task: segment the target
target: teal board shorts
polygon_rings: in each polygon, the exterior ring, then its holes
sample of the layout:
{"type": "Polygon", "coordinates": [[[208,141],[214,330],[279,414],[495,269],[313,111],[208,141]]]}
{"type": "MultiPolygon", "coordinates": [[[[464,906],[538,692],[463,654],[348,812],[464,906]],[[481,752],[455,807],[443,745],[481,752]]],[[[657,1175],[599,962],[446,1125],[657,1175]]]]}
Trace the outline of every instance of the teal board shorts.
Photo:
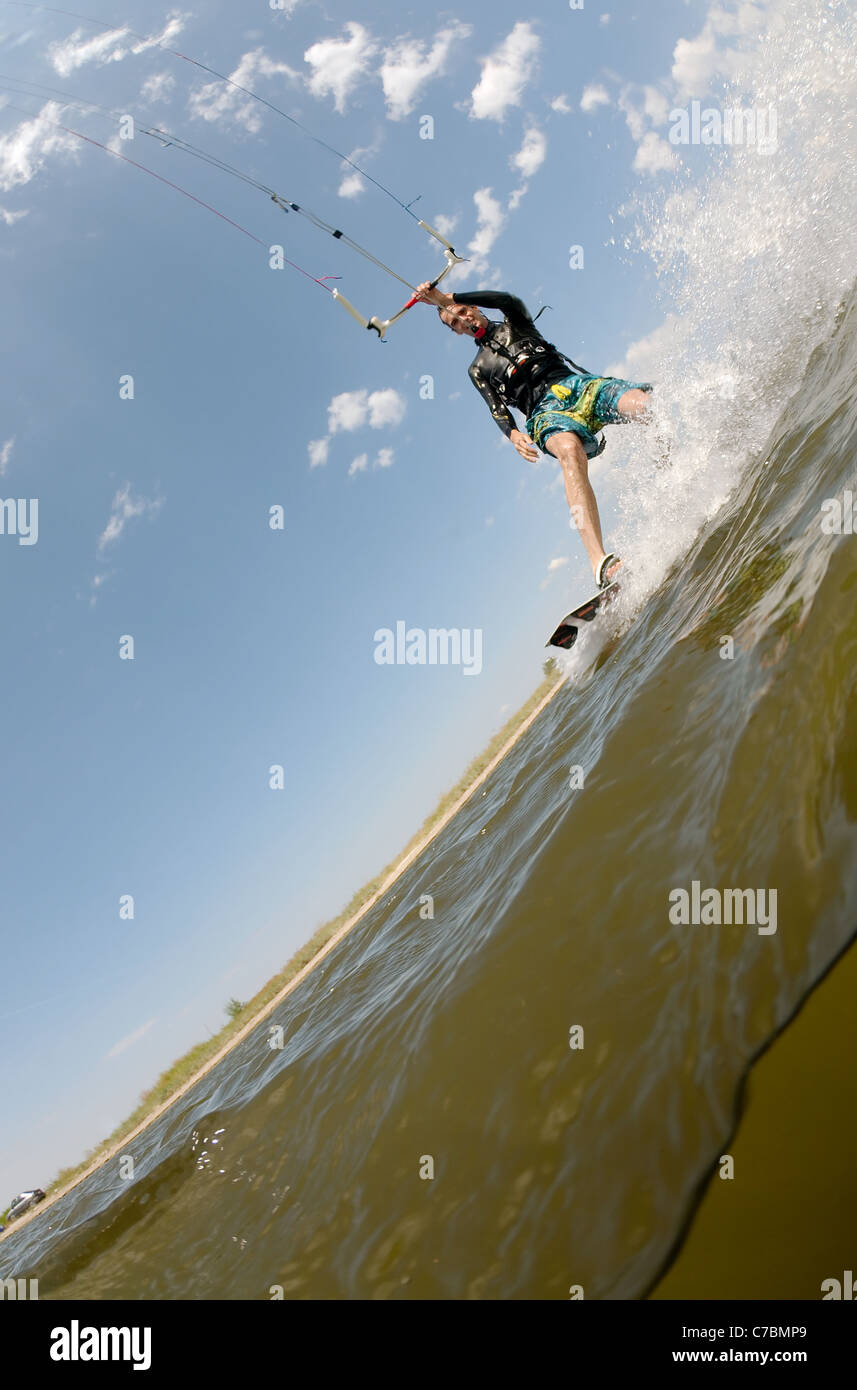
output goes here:
{"type": "Polygon", "coordinates": [[[624,379],[577,374],[573,374],[552,384],[526,421],[526,431],[541,451],[547,453],[546,442],[554,433],[568,431],[576,433],[581,439],[588,457],[593,457],[600,448],[596,433],[607,424],[618,422],[625,418],[618,413],[618,401],[627,390],[635,389],[650,392],[654,389],[651,383],[633,382],[624,379]]]}

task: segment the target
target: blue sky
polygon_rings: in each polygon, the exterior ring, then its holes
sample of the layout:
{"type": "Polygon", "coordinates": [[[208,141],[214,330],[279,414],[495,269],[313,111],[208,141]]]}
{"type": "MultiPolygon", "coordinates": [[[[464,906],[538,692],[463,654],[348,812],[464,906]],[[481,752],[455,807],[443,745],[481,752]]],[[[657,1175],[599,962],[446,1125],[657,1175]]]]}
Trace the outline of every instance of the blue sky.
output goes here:
{"type": "MultiPolygon", "coordinates": [[[[622,207],[633,192],[657,187],[679,160],[665,139],[667,111],[679,93],[704,95],[731,32],[746,32],[753,6],[711,9],[679,0],[566,7],[462,4],[444,11],[300,0],[287,9],[210,3],[179,10],[119,1],[97,10],[116,30],[0,2],[0,271],[3,281],[0,497],[38,500],[38,542],[0,535],[4,649],[3,946],[5,1074],[0,1199],[49,1177],[114,1126],[173,1057],[222,1024],[228,996],[246,998],[407,839],[464,766],[539,681],[545,633],[590,584],[553,464],[526,465],[502,436],[465,375],[473,349],[419,305],[379,345],[308,279],[267,266],[272,243],[317,276],[332,274],[360,310],[385,316],[402,305],[403,287],[248,186],[145,136],[119,143],[112,120],[49,100],[48,86],[178,133],[334,221],[416,283],[441,268],[439,250],[396,205],[281,118],[136,35],[154,35],[268,97],[396,192],[470,257],[453,286],[508,288],[545,313],[539,327],[590,370],[606,371],[661,323],[667,309],[649,264],[626,247],[622,207]],[[376,665],[373,633],[396,624],[483,630],[484,666],[476,679],[456,667],[376,665]],[[110,144],[206,201],[262,239],[263,248],[179,193],[57,128],[58,122],[110,144]],[[121,895],[134,894],[134,921],[120,919],[121,895]],[[284,790],[268,788],[271,765],[284,767],[284,790]],[[584,270],[569,269],[570,246],[584,247],[584,270]],[[119,660],[122,636],[134,637],[134,661],[119,660]],[[134,400],[120,400],[120,377],[133,375],[134,400]],[[274,505],[284,507],[283,530],[267,525],[274,505]],[[434,118],[434,139],[419,138],[423,116],[434,118]],[[419,398],[424,375],[434,377],[434,398],[419,398]]],[[[613,464],[622,465],[622,440],[616,436],[598,486],[609,539],[613,464]]]]}

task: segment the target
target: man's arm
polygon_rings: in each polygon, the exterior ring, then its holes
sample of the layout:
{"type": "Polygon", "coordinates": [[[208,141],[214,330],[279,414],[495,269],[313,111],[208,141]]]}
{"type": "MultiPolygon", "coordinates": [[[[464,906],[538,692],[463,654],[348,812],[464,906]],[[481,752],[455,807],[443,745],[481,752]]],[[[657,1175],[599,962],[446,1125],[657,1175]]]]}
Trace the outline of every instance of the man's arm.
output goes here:
{"type": "Polygon", "coordinates": [[[450,301],[464,306],[471,305],[481,308],[494,309],[502,313],[516,329],[527,331],[536,331],[534,322],[524,304],[518,297],[501,291],[486,290],[471,292],[455,292],[448,296],[450,301]]]}
{"type": "MultiPolygon", "coordinates": [[[[417,298],[442,308],[459,302],[464,308],[468,302],[500,309],[509,320],[514,323],[512,315],[516,316],[522,325],[524,321],[532,326],[532,321],[523,303],[515,297],[502,292],[488,291],[452,296],[426,282],[418,287],[417,298]]],[[[538,459],[538,452],[529,437],[518,428],[514,419],[506,405],[474,362],[469,369],[470,379],[487,404],[495,421],[506,437],[510,439],[520,456],[531,462],[538,459]]]]}
{"type": "Polygon", "coordinates": [[[530,462],[538,460],[538,453],[531,439],[517,427],[513,416],[499,396],[485,379],[478,366],[474,363],[468,368],[470,379],[488,405],[494,419],[506,437],[510,440],[521,457],[530,462]]]}

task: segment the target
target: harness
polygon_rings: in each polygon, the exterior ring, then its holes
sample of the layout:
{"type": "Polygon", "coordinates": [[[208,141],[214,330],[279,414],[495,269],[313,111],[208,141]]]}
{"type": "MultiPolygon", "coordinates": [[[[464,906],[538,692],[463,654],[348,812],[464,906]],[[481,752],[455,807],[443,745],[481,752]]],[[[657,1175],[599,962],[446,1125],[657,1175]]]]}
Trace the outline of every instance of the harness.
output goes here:
{"type": "MultiPolygon", "coordinates": [[[[482,340],[489,343],[492,351],[504,358],[509,364],[502,381],[496,388],[505,395],[505,386],[517,372],[535,357],[545,357],[552,355],[566,364],[573,373],[585,376],[589,374],[553,344],[547,341],[540,335],[536,338],[523,333],[518,334],[528,345],[514,354],[501,343],[496,341],[492,329],[502,325],[495,324],[484,333],[482,340]]],[[[606,438],[601,431],[598,448],[594,457],[598,457],[606,446],[606,438]]],[[[534,373],[536,385],[539,377],[534,373]]]]}

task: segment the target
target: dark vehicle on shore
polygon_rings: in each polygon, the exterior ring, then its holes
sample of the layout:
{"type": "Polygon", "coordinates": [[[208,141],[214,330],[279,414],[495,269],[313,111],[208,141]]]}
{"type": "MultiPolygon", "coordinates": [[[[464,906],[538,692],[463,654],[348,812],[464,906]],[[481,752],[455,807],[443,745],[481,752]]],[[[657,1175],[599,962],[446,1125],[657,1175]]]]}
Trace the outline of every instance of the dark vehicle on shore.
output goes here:
{"type": "Polygon", "coordinates": [[[43,1190],[36,1188],[18,1194],[11,1203],[7,1213],[7,1222],[11,1222],[46,1198],[43,1190]]]}

